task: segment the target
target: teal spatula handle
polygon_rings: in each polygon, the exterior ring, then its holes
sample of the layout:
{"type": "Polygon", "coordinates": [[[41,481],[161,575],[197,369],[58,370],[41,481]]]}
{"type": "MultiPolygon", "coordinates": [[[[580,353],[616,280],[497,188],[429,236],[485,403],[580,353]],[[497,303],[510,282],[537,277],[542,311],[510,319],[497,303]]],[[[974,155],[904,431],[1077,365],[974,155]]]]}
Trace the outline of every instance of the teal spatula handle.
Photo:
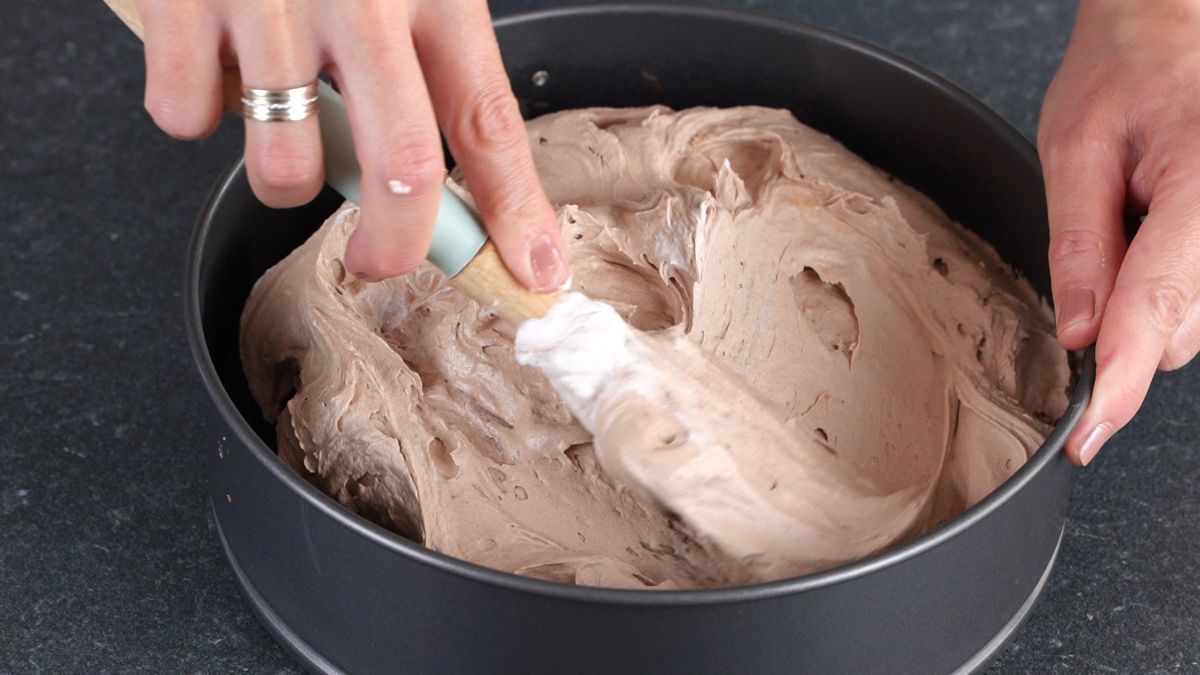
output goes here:
{"type": "MultiPolygon", "coordinates": [[[[355,156],[349,121],[344,102],[338,93],[325,82],[319,82],[319,109],[318,116],[323,146],[326,182],[349,201],[360,203],[361,170],[355,156]]],[[[487,240],[487,235],[478,216],[462,199],[447,187],[443,187],[441,199],[428,260],[449,277],[454,277],[473,259],[487,240]]]]}

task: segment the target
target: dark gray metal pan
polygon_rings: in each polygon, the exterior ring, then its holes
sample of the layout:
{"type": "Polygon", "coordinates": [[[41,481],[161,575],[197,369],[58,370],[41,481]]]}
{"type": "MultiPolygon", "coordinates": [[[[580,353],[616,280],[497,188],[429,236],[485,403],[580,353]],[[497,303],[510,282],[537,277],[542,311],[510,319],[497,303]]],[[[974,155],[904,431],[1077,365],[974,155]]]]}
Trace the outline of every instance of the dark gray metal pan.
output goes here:
{"type": "MultiPolygon", "coordinates": [[[[254,279],[305,239],[341,201],[329,190],[306,208],[274,212],[254,200],[240,162],[219,180],[193,236],[185,285],[186,321],[193,354],[213,403],[209,445],[212,505],[223,548],[240,585],[262,621],[294,656],[315,671],[490,672],[946,672],[977,669],[1000,649],[1028,615],[1049,576],[1061,541],[1071,469],[1060,448],[1087,401],[1095,367],[1086,358],[1071,406],[1043,447],[1010,481],[960,518],[881,555],[820,574],[763,585],[706,591],[644,592],[573,587],[517,577],[443,556],[401,538],[352,514],[290,472],[273,454],[272,438],[247,392],[237,354],[238,316],[254,279]]],[[[782,107],[932,197],[960,222],[982,234],[1043,293],[1049,295],[1045,209],[1038,158],[1027,140],[965,92],[903,59],[837,34],[777,18],[723,10],[648,6],[605,6],[540,12],[500,20],[496,26],[514,88],[527,115],[580,106],[664,103],[674,106],[755,104],[782,107]]]]}

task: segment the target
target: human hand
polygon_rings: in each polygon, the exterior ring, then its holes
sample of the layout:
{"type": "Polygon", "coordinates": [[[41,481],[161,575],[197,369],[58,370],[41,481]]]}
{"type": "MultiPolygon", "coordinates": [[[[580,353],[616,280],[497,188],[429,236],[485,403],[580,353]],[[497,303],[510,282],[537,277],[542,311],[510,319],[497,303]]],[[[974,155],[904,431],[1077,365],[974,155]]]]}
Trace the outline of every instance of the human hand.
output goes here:
{"type": "Polygon", "coordinates": [[[1142,404],[1156,369],[1172,370],[1188,363],[1200,349],[1200,0],[1157,0],[1148,3],[1123,0],[1082,0],[1066,57],[1048,92],[1042,110],[1038,144],[1045,175],[1051,235],[1049,255],[1060,343],[1073,350],[1096,344],[1097,374],[1091,401],[1065,448],[1071,460],[1085,466],[1115,431],[1127,424],[1142,404]],[[1127,246],[1124,218],[1127,208],[1146,217],[1127,246]]]}
{"type": "MultiPolygon", "coordinates": [[[[212,133],[220,119],[222,65],[238,65],[245,86],[283,90],[311,83],[322,70],[332,76],[345,99],[362,174],[360,222],[346,249],[347,270],[363,278],[377,279],[404,274],[420,265],[428,253],[445,173],[439,126],[461,168],[486,226],[507,267],[522,284],[538,292],[559,288],[569,274],[555,214],[537,177],[522,118],[503,67],[485,0],[254,0],[138,0],[145,35],[147,74],[145,105],[157,125],[174,137],[192,140],[212,133]]],[[[316,117],[300,121],[268,122],[246,120],[245,158],[250,184],[261,201],[275,208],[308,203],[323,184],[322,154],[316,117]]]]}

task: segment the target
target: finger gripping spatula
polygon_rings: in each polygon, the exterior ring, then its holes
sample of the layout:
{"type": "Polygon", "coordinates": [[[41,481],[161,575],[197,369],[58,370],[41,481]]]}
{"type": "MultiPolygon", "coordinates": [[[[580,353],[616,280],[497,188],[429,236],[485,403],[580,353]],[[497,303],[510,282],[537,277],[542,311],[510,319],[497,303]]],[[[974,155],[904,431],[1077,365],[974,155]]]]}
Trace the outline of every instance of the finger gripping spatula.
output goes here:
{"type": "MultiPolygon", "coordinates": [[[[444,186],[428,259],[446,275],[453,287],[505,318],[518,323],[530,318],[543,317],[557,299],[558,292],[542,294],[532,292],[519,283],[504,265],[494,245],[490,242],[478,216],[459,196],[444,186]]],[[[327,184],[349,200],[358,203],[360,196],[361,171],[355,155],[350,125],[344,102],[339,94],[325,82],[320,82],[318,92],[320,133],[323,146],[325,177],[327,184]]],[[[223,107],[227,112],[241,112],[241,78],[237,68],[225,68],[223,75],[223,107]]],[[[106,4],[139,38],[143,38],[143,26],[134,0],[105,0],[106,4]]]]}

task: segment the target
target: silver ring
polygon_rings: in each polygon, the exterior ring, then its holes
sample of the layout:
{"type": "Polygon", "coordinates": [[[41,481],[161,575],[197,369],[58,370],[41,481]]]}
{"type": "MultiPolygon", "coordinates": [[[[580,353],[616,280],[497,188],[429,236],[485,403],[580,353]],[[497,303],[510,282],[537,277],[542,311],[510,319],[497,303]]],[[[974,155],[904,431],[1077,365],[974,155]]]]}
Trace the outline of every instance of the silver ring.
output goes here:
{"type": "Polygon", "coordinates": [[[288,121],[298,121],[306,119],[318,111],[318,81],[314,81],[306,85],[288,89],[264,89],[247,87],[243,84],[241,101],[242,107],[242,116],[248,119],[265,122],[288,121]]]}

